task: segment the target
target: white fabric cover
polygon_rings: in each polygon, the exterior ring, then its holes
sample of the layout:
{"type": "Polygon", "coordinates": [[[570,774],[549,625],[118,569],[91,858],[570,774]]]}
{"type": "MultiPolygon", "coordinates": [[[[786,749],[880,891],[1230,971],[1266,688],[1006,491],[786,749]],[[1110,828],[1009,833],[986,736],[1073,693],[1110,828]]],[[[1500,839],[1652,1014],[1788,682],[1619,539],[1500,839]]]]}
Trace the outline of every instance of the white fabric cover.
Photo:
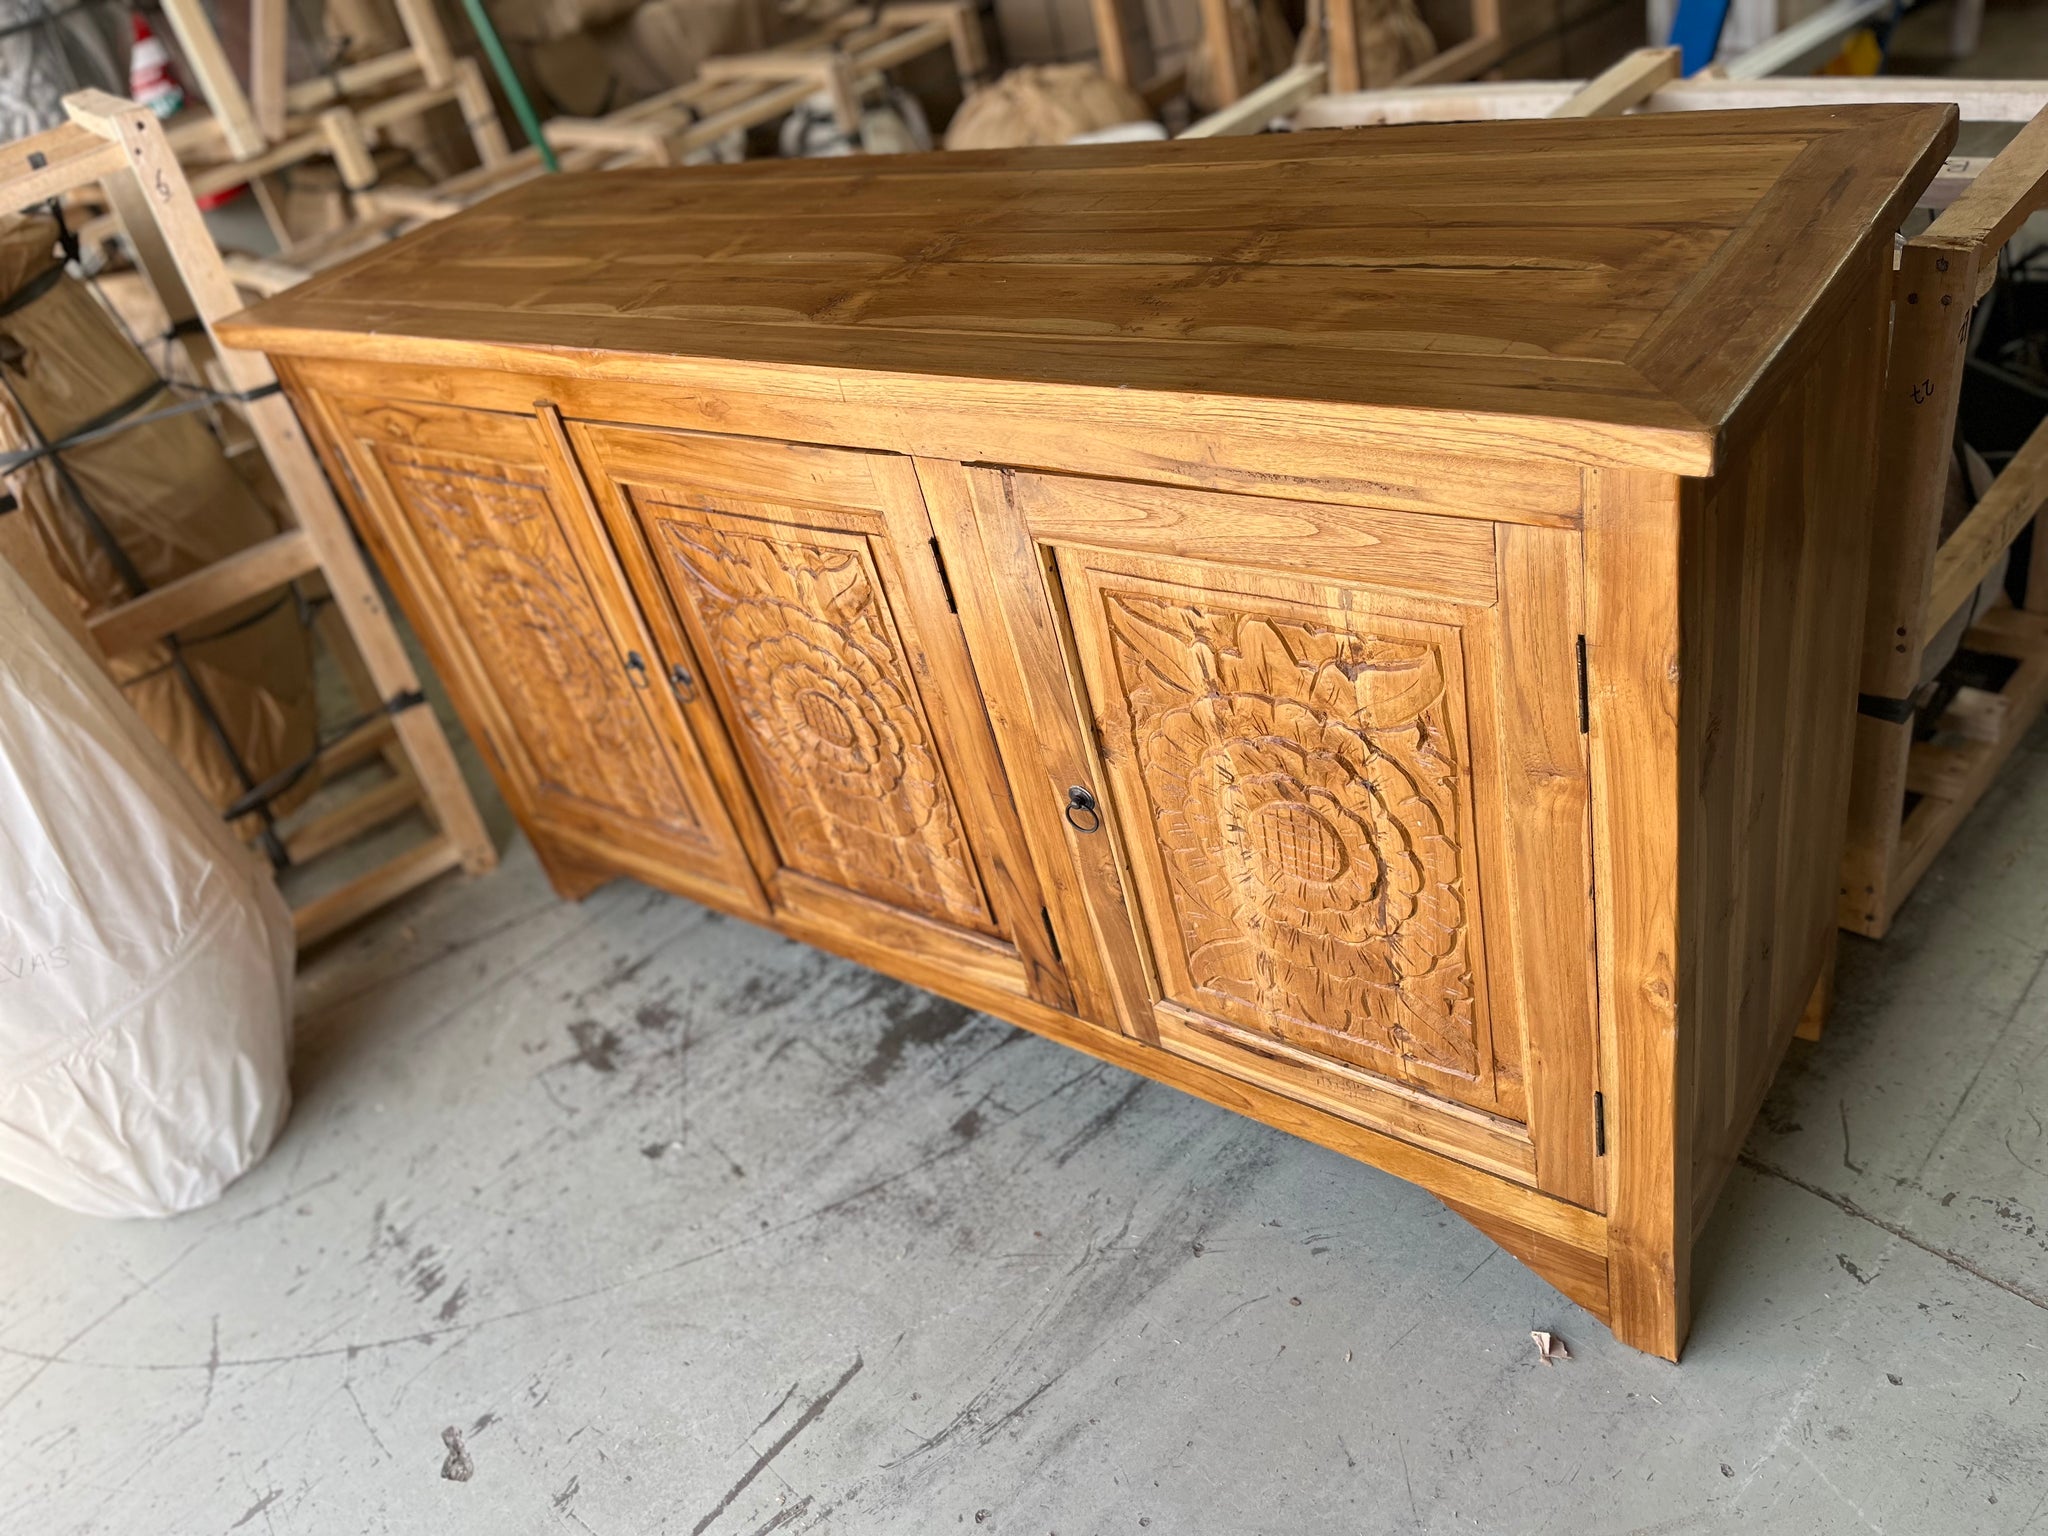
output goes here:
{"type": "Polygon", "coordinates": [[[208,1204],[268,1150],[287,1114],[294,939],[290,914],[271,876],[203,801],[90,657],[0,561],[0,1176],[68,1208],[96,1216],[162,1216],[208,1204]]]}

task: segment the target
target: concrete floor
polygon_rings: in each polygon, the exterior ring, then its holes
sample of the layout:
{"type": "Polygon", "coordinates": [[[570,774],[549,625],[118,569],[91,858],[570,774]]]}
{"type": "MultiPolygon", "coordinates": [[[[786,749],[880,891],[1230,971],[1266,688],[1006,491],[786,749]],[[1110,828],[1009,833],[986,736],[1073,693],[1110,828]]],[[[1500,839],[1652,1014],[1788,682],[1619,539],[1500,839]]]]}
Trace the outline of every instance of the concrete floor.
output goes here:
{"type": "Polygon", "coordinates": [[[692,904],[620,883],[573,908],[551,898],[523,842],[494,877],[441,883],[305,967],[297,1112],[273,1155],[214,1208],[167,1224],[99,1224],[0,1188],[0,1530],[9,1533],[652,1533],[1195,1532],[2023,1532],[2048,1525],[2048,731],[2009,770],[1881,946],[1846,940],[1839,1012],[1824,1043],[1793,1054],[1705,1239],[1694,1337],[1682,1369],[1634,1354],[1427,1195],[1368,1169],[692,904]],[[1532,1327],[1561,1333],[1574,1358],[1540,1365],[1532,1327]]]}

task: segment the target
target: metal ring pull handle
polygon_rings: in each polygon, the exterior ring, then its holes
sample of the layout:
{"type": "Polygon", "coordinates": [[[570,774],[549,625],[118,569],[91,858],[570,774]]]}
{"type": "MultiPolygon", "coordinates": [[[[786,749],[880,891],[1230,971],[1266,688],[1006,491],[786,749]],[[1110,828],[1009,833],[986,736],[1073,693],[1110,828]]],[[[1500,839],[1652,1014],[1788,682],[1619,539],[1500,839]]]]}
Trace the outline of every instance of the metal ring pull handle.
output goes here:
{"type": "Polygon", "coordinates": [[[1102,823],[1098,802],[1090,791],[1080,786],[1071,786],[1068,792],[1064,815],[1068,823],[1077,831],[1084,834],[1093,834],[1100,830],[1102,823]]]}

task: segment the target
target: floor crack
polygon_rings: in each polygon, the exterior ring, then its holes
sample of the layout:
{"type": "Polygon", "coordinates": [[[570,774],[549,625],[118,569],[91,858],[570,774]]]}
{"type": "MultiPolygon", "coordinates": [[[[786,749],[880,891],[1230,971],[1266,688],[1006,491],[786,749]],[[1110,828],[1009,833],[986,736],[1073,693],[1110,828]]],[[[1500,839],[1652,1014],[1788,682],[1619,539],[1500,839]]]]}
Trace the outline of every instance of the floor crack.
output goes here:
{"type": "Polygon", "coordinates": [[[1953,1251],[1925,1241],[1902,1226],[1866,1210],[1851,1198],[1829,1191],[1785,1170],[1744,1153],[1738,1156],[1739,1163],[1753,1172],[1780,1180],[1827,1202],[1851,1217],[1868,1223],[1952,1267],[1977,1278],[2037,1308],[2048,1311],[2048,1298],[1990,1273],[1953,1251]]]}

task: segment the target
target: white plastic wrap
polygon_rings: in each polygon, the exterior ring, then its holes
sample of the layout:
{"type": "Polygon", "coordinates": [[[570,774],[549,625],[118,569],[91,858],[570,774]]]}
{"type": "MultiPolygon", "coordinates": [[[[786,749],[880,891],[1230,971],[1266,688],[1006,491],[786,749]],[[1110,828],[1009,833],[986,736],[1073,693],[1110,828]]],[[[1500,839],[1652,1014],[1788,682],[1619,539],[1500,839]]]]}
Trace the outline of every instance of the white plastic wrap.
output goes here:
{"type": "Polygon", "coordinates": [[[290,914],[270,875],[197,794],[96,665],[0,561],[0,1176],[64,1206],[95,1216],[164,1216],[209,1203],[268,1150],[288,1112],[293,936],[290,914]]]}

